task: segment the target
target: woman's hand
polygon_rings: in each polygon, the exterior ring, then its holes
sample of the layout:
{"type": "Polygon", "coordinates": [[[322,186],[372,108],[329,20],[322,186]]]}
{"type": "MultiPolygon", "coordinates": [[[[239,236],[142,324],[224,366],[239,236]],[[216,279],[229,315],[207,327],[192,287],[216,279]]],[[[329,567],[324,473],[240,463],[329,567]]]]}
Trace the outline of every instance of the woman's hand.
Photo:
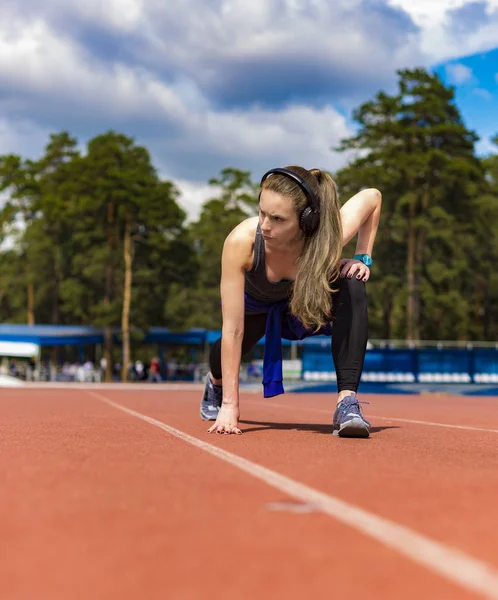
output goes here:
{"type": "Polygon", "coordinates": [[[357,279],[360,279],[365,282],[369,280],[370,274],[370,269],[361,261],[353,259],[341,259],[340,264],[340,277],[346,277],[351,278],[355,275],[357,279]]]}
{"type": "Polygon", "coordinates": [[[216,421],[213,426],[208,429],[208,433],[212,433],[214,431],[219,434],[240,434],[242,433],[238,426],[238,422],[240,414],[239,407],[237,406],[223,403],[221,407],[216,421]]]}

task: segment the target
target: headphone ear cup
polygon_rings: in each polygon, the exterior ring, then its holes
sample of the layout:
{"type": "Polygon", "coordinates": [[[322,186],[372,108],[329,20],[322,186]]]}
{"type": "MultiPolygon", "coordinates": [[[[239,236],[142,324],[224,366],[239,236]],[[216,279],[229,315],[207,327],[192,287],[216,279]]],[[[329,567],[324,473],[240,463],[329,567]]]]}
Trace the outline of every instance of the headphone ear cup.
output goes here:
{"type": "Polygon", "coordinates": [[[320,221],[320,215],[319,211],[312,212],[312,214],[311,233],[315,233],[318,229],[320,221]]]}
{"type": "Polygon", "coordinates": [[[320,217],[319,213],[314,211],[309,205],[302,212],[300,218],[300,227],[305,234],[306,235],[310,235],[314,233],[318,227],[319,223],[320,217]]]}

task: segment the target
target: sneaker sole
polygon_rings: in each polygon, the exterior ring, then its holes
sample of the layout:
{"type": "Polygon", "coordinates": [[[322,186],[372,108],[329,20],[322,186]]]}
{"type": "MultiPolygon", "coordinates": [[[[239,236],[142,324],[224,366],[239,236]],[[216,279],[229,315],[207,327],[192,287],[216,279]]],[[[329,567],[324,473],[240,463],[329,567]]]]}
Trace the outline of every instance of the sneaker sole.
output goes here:
{"type": "Polygon", "coordinates": [[[362,420],[358,419],[353,419],[343,424],[339,430],[334,430],[334,435],[338,435],[340,437],[368,438],[370,434],[370,428],[362,420]]]}

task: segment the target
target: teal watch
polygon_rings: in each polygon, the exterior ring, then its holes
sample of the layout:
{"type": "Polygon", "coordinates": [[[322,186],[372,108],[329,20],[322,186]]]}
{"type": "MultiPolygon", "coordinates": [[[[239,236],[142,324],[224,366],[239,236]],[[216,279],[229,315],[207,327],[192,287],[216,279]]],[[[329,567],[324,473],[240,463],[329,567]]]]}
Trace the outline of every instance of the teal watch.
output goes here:
{"type": "Polygon", "coordinates": [[[370,268],[372,266],[373,262],[372,258],[367,254],[356,254],[354,257],[355,260],[358,260],[362,262],[367,266],[370,268]]]}

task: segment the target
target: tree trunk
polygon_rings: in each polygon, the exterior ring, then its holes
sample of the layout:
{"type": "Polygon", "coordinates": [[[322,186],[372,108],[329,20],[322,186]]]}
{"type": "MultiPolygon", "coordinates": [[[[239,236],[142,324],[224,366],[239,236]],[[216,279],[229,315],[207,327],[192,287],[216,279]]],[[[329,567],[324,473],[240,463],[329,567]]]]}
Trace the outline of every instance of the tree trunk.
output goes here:
{"type": "Polygon", "coordinates": [[[383,302],[383,331],[384,329],[383,338],[387,340],[391,339],[392,325],[393,298],[393,295],[384,289],[383,302]]]}
{"type": "Polygon", "coordinates": [[[425,242],[426,230],[419,230],[416,242],[415,262],[414,271],[414,296],[413,331],[414,339],[420,339],[421,335],[421,280],[422,272],[423,250],[425,242]]]}
{"type": "MultiPolygon", "coordinates": [[[[113,260],[114,248],[114,233],[113,229],[114,221],[114,202],[109,202],[107,209],[107,230],[108,252],[109,252],[106,273],[104,304],[108,318],[110,316],[114,270],[113,260]]],[[[112,348],[113,344],[112,327],[109,323],[104,329],[104,357],[106,362],[105,375],[104,380],[108,382],[112,381],[112,348]]]]}
{"type": "Polygon", "coordinates": [[[54,250],[54,279],[52,289],[52,302],[51,321],[53,325],[59,324],[59,295],[60,281],[62,280],[61,267],[61,249],[60,244],[56,244],[54,250]]]}
{"type": "Polygon", "coordinates": [[[475,293],[474,322],[474,332],[471,332],[479,339],[486,339],[486,327],[485,323],[486,315],[486,300],[487,284],[485,278],[484,278],[477,274],[475,277],[475,293]]]}
{"type": "MultiPolygon", "coordinates": [[[[413,326],[412,333],[415,339],[421,339],[421,300],[422,278],[422,273],[423,253],[427,231],[426,226],[421,226],[416,233],[415,250],[414,279],[413,298],[414,296],[413,315],[413,326]]],[[[419,214],[427,215],[429,207],[429,189],[426,185],[424,189],[419,214]]]]}
{"type": "Polygon", "coordinates": [[[57,369],[58,361],[58,349],[55,345],[51,350],[50,368],[55,370],[57,369]]]}
{"type": "Polygon", "coordinates": [[[34,284],[31,280],[28,282],[27,293],[27,325],[35,325],[34,302],[35,302],[34,295],[34,284]]]}
{"type": "Polygon", "coordinates": [[[490,325],[491,321],[491,313],[492,309],[491,296],[489,288],[490,287],[487,281],[484,288],[483,315],[483,339],[488,340],[492,339],[490,334],[492,334],[490,325]]]}
{"type": "Polygon", "coordinates": [[[129,323],[131,297],[132,275],[132,252],[131,229],[130,219],[128,218],[125,225],[124,240],[124,262],[125,266],[124,281],[123,303],[122,314],[122,322],[121,326],[122,332],[122,380],[127,381],[128,364],[130,361],[130,346],[129,323]]]}
{"type": "Polygon", "coordinates": [[[411,201],[409,209],[408,237],[407,256],[407,286],[408,290],[407,313],[407,330],[406,337],[407,341],[414,340],[415,296],[415,276],[414,272],[415,256],[415,225],[414,221],[415,213],[415,205],[411,201]]]}
{"type": "Polygon", "coordinates": [[[112,382],[112,374],[113,370],[112,365],[112,347],[113,343],[112,334],[112,328],[109,326],[104,326],[104,355],[105,363],[104,382],[112,382]]]}

